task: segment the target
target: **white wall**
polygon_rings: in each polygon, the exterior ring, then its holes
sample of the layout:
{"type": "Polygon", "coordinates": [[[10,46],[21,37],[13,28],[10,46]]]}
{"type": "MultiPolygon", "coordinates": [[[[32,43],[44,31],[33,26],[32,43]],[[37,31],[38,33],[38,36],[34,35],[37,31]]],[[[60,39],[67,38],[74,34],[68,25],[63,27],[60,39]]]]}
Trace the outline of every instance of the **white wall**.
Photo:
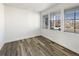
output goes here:
{"type": "Polygon", "coordinates": [[[36,36],[38,36],[40,32],[39,33],[40,25],[40,17],[39,13],[34,12],[27,9],[22,9],[8,6],[5,6],[5,16],[6,22],[5,20],[6,23],[5,24],[6,30],[5,28],[6,32],[6,35],[5,40],[6,38],[5,42],[9,42],[18,40],[31,37],[36,36]]]}
{"type": "Polygon", "coordinates": [[[0,4],[0,50],[3,45],[4,43],[5,32],[4,27],[5,24],[3,23],[5,23],[4,18],[4,5],[2,4],[0,4]]]}
{"type": "MultiPolygon", "coordinates": [[[[41,35],[45,36],[46,37],[49,38],[51,40],[56,42],[61,45],[73,51],[79,53],[79,34],[76,34],[76,33],[68,33],[68,32],[63,32],[64,29],[63,27],[64,24],[63,23],[65,22],[63,20],[65,19],[63,17],[61,17],[62,23],[61,23],[62,30],[61,31],[56,31],[56,30],[50,30],[50,27],[48,29],[42,29],[42,25],[41,25],[41,35]]],[[[41,12],[41,15],[48,14],[50,15],[50,12],[54,12],[54,11],[60,11],[62,16],[65,16],[63,14],[64,9],[71,8],[71,7],[79,6],[79,4],[61,4],[54,7],[53,8],[51,8],[45,11],[41,12]]],[[[42,24],[42,19],[41,19],[41,24],[42,24]]],[[[50,17],[49,17],[50,18],[50,17]]],[[[50,20],[50,19],[49,20],[50,20]]]]}

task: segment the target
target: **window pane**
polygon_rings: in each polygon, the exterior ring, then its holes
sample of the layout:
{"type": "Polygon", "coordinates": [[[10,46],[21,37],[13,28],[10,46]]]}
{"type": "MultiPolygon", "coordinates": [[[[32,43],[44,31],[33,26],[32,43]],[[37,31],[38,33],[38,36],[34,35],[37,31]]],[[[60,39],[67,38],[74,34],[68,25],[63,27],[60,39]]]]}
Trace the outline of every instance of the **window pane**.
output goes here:
{"type": "Polygon", "coordinates": [[[54,18],[53,14],[54,13],[50,14],[50,29],[54,29],[54,18]]]}
{"type": "Polygon", "coordinates": [[[78,33],[79,33],[79,9],[76,9],[75,12],[76,15],[75,16],[76,20],[75,18],[75,32],[78,33]]]}
{"type": "Polygon", "coordinates": [[[60,14],[58,13],[59,14],[55,14],[54,17],[54,29],[60,30],[60,14]]]}
{"type": "Polygon", "coordinates": [[[54,20],[54,16],[52,12],[50,15],[50,20],[54,20]]]}
{"type": "Polygon", "coordinates": [[[50,24],[50,29],[53,29],[60,30],[60,26],[61,28],[60,23],[60,13],[55,13],[51,14],[51,15],[50,19],[51,17],[50,24]]]}
{"type": "Polygon", "coordinates": [[[54,20],[60,20],[60,15],[58,14],[56,15],[54,15],[54,20]]]}
{"type": "Polygon", "coordinates": [[[79,10],[76,10],[76,19],[79,20],[79,10]]]}
{"type": "Polygon", "coordinates": [[[64,14],[64,19],[73,20],[74,20],[74,11],[66,11],[64,14]]]}
{"type": "Polygon", "coordinates": [[[65,20],[64,23],[64,28],[65,26],[64,31],[67,32],[74,32],[74,20],[65,20]]]}
{"type": "Polygon", "coordinates": [[[64,12],[64,20],[65,18],[64,23],[64,31],[67,32],[74,32],[74,19],[75,21],[74,12],[76,11],[72,10],[68,10],[64,12]]]}
{"type": "Polygon", "coordinates": [[[49,17],[45,18],[45,28],[48,28],[48,18],[49,17]]]}
{"type": "Polygon", "coordinates": [[[61,29],[60,26],[60,20],[54,20],[54,24],[53,29],[60,30],[61,29]]]}
{"type": "Polygon", "coordinates": [[[48,26],[48,15],[44,15],[43,18],[43,28],[46,28],[47,30],[48,26]]]}
{"type": "Polygon", "coordinates": [[[50,20],[50,29],[54,29],[54,20],[50,20]]]}
{"type": "Polygon", "coordinates": [[[78,33],[79,33],[79,19],[76,19],[75,28],[75,32],[78,33]]]}

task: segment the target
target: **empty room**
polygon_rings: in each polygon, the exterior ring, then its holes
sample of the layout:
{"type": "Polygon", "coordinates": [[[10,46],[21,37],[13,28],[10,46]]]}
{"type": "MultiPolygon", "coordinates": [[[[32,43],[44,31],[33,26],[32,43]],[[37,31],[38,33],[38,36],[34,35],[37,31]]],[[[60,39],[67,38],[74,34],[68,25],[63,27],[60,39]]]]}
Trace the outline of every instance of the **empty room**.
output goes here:
{"type": "Polygon", "coordinates": [[[0,3],[0,56],[79,56],[79,3],[0,3]]]}

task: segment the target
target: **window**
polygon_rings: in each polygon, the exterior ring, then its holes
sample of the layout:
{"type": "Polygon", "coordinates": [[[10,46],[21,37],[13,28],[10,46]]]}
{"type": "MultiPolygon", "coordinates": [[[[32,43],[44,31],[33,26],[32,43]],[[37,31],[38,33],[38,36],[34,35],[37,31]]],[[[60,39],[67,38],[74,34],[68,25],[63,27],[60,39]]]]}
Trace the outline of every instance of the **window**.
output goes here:
{"type": "Polygon", "coordinates": [[[48,15],[44,15],[43,18],[43,28],[47,29],[48,27],[48,15]]]}
{"type": "Polygon", "coordinates": [[[74,32],[74,11],[65,11],[64,16],[64,20],[65,18],[64,23],[64,31],[67,32],[74,32]]]}
{"type": "Polygon", "coordinates": [[[78,33],[79,33],[79,9],[76,9],[78,10],[74,10],[76,11],[75,14],[75,32],[78,33]]]}
{"type": "Polygon", "coordinates": [[[65,18],[64,23],[64,28],[65,26],[64,31],[67,32],[72,32],[79,33],[79,9],[72,9],[74,10],[69,10],[64,12],[64,20],[65,18]]]}
{"type": "Polygon", "coordinates": [[[60,24],[60,13],[56,12],[58,13],[52,13],[50,17],[51,18],[50,21],[50,29],[60,30],[61,25],[60,24]]]}
{"type": "MultiPolygon", "coordinates": [[[[75,9],[64,10],[64,25],[63,24],[62,26],[64,26],[64,33],[65,32],[74,32],[72,33],[76,32],[74,33],[79,33],[79,8],[73,8],[75,9]]],[[[60,12],[54,12],[50,14],[50,29],[57,30],[61,30],[61,22],[61,17],[60,12]]],[[[43,21],[42,19],[43,23],[43,26],[42,27],[46,29],[48,29],[48,22],[49,24],[48,19],[48,15],[43,15],[42,17],[43,21]]]]}

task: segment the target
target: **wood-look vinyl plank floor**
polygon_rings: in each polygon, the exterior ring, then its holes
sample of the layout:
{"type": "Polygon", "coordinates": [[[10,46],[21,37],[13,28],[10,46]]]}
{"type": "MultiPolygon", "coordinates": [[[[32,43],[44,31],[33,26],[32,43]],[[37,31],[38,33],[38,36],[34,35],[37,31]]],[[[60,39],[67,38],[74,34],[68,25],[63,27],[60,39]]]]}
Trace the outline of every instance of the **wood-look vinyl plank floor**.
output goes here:
{"type": "Polygon", "coordinates": [[[16,41],[7,43],[6,42],[0,51],[0,56],[78,56],[79,54],[76,53],[64,47],[63,47],[56,43],[42,36],[36,36],[38,37],[34,37],[26,39],[16,41]]]}

